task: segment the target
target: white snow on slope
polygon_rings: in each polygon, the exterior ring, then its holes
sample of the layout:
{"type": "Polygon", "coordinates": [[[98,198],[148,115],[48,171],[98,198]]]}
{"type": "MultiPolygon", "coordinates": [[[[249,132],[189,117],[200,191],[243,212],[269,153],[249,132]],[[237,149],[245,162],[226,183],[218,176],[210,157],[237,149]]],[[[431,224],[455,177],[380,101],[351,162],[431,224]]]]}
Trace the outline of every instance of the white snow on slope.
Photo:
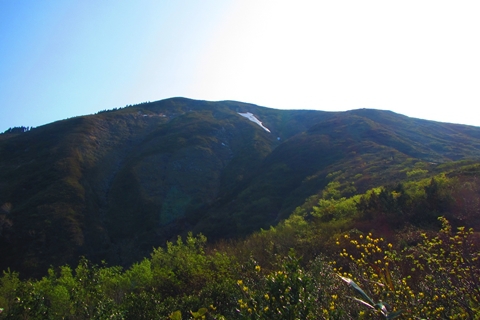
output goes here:
{"type": "Polygon", "coordinates": [[[270,132],[270,130],[264,126],[263,126],[262,122],[257,119],[252,113],[248,112],[244,113],[237,113],[240,115],[257,124],[265,130],[265,131],[270,132]]]}

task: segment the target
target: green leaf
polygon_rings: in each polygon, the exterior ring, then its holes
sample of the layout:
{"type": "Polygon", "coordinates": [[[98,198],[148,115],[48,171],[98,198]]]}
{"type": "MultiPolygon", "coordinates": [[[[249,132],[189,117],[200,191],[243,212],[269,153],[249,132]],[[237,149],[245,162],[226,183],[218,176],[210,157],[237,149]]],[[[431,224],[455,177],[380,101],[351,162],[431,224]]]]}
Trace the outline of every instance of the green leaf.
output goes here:
{"type": "Polygon", "coordinates": [[[371,305],[363,300],[359,299],[355,297],[347,297],[352,299],[363,304],[372,309],[374,309],[376,308],[372,305],[371,305]]]}
{"type": "Polygon", "coordinates": [[[376,303],[374,307],[378,310],[380,310],[383,315],[387,317],[388,315],[388,311],[385,304],[384,303],[380,301],[381,302],[376,303]]]}
{"type": "Polygon", "coordinates": [[[391,276],[390,272],[389,271],[388,267],[385,267],[385,271],[386,283],[390,289],[391,291],[395,291],[391,276]]]}
{"type": "Polygon", "coordinates": [[[196,312],[190,311],[190,312],[194,318],[194,319],[203,318],[208,311],[206,308],[201,308],[196,312]]]}
{"type": "Polygon", "coordinates": [[[172,312],[169,316],[171,320],[181,320],[182,318],[181,312],[177,310],[177,311],[172,312]]]}
{"type": "Polygon", "coordinates": [[[350,286],[352,287],[359,293],[369,302],[372,307],[373,305],[374,307],[375,303],[360,287],[352,280],[348,278],[341,276],[339,277],[344,281],[350,286]]]}

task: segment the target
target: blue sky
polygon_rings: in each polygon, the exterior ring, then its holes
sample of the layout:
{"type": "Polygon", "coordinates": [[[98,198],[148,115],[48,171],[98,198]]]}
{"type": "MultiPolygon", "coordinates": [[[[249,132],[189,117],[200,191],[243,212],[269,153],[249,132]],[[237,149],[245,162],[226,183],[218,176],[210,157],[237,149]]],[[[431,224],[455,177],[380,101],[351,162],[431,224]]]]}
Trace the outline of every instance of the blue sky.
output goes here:
{"type": "Polygon", "coordinates": [[[58,0],[39,1],[15,0],[0,0],[0,132],[14,126],[38,126],[62,119],[127,105],[179,96],[205,100],[236,100],[279,109],[314,109],[330,111],[369,108],[392,110],[412,117],[480,126],[480,118],[477,114],[480,104],[480,6],[478,1],[340,1],[192,0],[80,1],[58,0]]]}

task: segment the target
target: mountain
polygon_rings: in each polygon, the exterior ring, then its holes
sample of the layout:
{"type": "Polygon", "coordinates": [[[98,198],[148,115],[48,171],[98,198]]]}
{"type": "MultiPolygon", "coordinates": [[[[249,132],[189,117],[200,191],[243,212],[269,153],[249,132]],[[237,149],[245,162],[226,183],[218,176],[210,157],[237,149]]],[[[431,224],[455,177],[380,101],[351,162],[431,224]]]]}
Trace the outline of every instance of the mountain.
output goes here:
{"type": "Polygon", "coordinates": [[[163,245],[167,240],[190,231],[204,234],[211,240],[244,236],[261,228],[267,228],[286,217],[309,197],[318,193],[334,178],[342,184],[342,192],[347,195],[403,178],[414,169],[435,170],[436,165],[455,160],[480,158],[480,128],[415,119],[387,111],[364,109],[341,112],[330,112],[302,110],[277,110],[234,101],[212,102],[173,98],[59,121],[21,133],[3,133],[0,138],[0,269],[11,268],[29,276],[43,274],[47,266],[74,263],[82,254],[94,261],[104,260],[111,264],[128,265],[150,253],[152,248],[163,245]]]}

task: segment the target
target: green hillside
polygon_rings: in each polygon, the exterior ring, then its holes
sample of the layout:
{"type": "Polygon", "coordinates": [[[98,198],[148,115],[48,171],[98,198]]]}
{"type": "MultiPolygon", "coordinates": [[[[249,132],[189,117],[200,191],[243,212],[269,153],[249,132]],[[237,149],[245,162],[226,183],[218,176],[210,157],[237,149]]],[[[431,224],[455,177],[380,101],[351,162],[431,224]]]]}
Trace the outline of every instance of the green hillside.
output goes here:
{"type": "Polygon", "coordinates": [[[353,192],[343,173],[338,171],[327,175],[328,183],[318,194],[310,197],[287,218],[268,230],[257,231],[242,239],[212,242],[202,235],[187,234],[152,250],[148,256],[127,268],[104,263],[96,264],[84,258],[72,266],[51,267],[40,279],[22,279],[17,272],[6,271],[0,279],[0,319],[315,319],[477,319],[480,309],[478,282],[480,275],[480,239],[479,235],[480,163],[476,161],[453,161],[432,167],[419,166],[406,172],[405,177],[396,183],[372,188],[360,193],[353,192]]]}
{"type": "Polygon", "coordinates": [[[0,135],[0,260],[0,269],[18,270],[24,276],[42,276],[50,265],[76,264],[81,255],[96,263],[106,260],[110,265],[128,267],[149,255],[152,249],[189,232],[205,234],[211,242],[245,237],[262,228],[267,229],[286,219],[308,199],[318,199],[326,187],[335,182],[342,197],[350,197],[378,186],[395,184],[406,179],[440,173],[452,161],[464,160],[475,161],[480,157],[480,128],[414,119],[386,111],[364,109],[345,112],[330,112],[299,110],[277,110],[234,101],[213,102],[174,98],[59,121],[21,133],[8,132],[0,135]],[[254,115],[269,131],[240,114],[254,115]]]}

